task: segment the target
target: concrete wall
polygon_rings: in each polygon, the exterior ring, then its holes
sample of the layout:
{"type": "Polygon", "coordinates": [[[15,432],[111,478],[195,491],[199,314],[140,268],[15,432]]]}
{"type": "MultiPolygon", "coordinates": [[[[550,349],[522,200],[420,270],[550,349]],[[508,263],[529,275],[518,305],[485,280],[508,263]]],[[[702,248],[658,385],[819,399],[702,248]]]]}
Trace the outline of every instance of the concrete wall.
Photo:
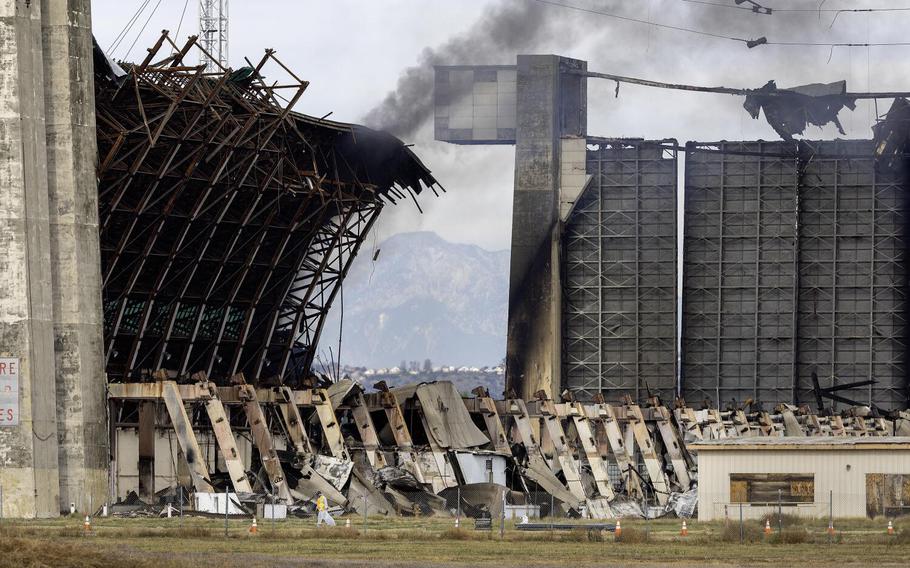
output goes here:
{"type": "MultiPolygon", "coordinates": [[[[115,435],[115,501],[125,499],[131,491],[139,494],[138,449],[138,430],[134,428],[118,428],[115,435]]],[[[154,490],[159,491],[178,485],[178,476],[186,470],[186,463],[180,452],[177,437],[172,427],[157,429],[155,435],[154,490]]],[[[210,472],[227,471],[213,433],[197,432],[197,439],[201,450],[205,458],[206,466],[210,472]]],[[[246,470],[250,469],[252,452],[255,451],[250,440],[238,435],[236,441],[239,454],[246,470]]],[[[280,451],[286,448],[283,438],[277,437],[273,440],[280,451]]]]}
{"type": "Polygon", "coordinates": [[[555,398],[560,384],[561,323],[559,249],[559,138],[565,135],[585,136],[586,130],[586,80],[568,71],[586,69],[586,62],[549,55],[520,55],[518,59],[515,188],[514,186],[506,386],[521,397],[528,399],[538,390],[544,390],[555,398]]]}
{"type": "MultiPolygon", "coordinates": [[[[815,502],[783,507],[783,513],[812,517],[827,517],[829,513],[829,492],[833,490],[833,516],[839,518],[866,517],[866,473],[910,474],[910,448],[902,447],[893,449],[783,450],[746,450],[728,451],[720,450],[700,451],[697,457],[699,477],[698,492],[698,517],[700,521],[723,519],[726,511],[730,518],[739,518],[739,505],[730,503],[730,473],[772,473],[815,474],[815,502]]],[[[759,518],[773,509],[776,513],[777,507],[750,507],[747,503],[743,508],[743,517],[749,519],[759,518]]]]}
{"type": "Polygon", "coordinates": [[[60,502],[64,511],[72,501],[83,511],[91,504],[103,501],[107,493],[109,456],[103,359],[103,345],[96,167],[97,151],[94,98],[90,0],[42,0],[47,155],[54,331],[60,474],[60,502]]]}
{"type": "Polygon", "coordinates": [[[92,500],[97,504],[106,499],[108,454],[101,351],[100,268],[98,260],[97,201],[94,171],[96,160],[89,0],[6,1],[0,4],[0,244],[4,253],[0,259],[0,355],[20,358],[19,426],[0,426],[0,483],[3,493],[3,515],[17,517],[55,517],[72,500],[84,511],[92,500]]]}
{"type": "Polygon", "coordinates": [[[19,426],[0,427],[0,482],[3,492],[4,517],[48,517],[59,513],[59,489],[56,416],[54,400],[54,358],[48,198],[46,170],[47,164],[45,134],[44,82],[42,60],[41,6],[36,1],[27,6],[22,2],[0,1],[0,162],[0,284],[0,349],[2,355],[20,358],[19,426]]]}

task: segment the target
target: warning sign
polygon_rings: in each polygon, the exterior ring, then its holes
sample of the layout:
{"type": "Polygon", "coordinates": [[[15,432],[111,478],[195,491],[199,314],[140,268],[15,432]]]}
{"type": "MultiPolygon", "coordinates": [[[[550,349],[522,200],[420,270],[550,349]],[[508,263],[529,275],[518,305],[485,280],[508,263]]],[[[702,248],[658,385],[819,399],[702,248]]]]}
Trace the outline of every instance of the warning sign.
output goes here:
{"type": "Polygon", "coordinates": [[[19,358],[0,358],[0,427],[13,426],[18,426],[20,419],[19,396],[19,368],[20,362],[19,358]]]}

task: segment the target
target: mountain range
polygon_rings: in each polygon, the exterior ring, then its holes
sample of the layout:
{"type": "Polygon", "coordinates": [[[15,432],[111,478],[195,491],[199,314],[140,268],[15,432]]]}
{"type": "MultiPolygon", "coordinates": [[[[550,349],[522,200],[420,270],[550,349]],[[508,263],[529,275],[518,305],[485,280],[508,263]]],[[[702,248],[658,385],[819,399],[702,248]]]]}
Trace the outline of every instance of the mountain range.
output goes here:
{"type": "Polygon", "coordinates": [[[432,360],[433,365],[479,366],[499,364],[505,356],[509,261],[509,250],[489,251],[474,245],[452,243],[431,232],[412,232],[393,235],[375,247],[364,245],[354,262],[324,326],[320,343],[320,355],[326,359],[329,347],[337,358],[339,325],[343,318],[341,361],[345,364],[375,368],[396,366],[403,362],[432,360]]]}

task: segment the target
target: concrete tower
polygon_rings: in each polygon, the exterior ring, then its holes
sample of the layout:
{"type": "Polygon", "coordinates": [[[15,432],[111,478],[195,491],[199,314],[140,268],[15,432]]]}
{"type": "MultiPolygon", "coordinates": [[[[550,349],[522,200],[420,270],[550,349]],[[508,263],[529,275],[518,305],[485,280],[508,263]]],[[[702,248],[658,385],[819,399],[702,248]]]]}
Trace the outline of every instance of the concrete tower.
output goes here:
{"type": "Polygon", "coordinates": [[[483,144],[516,145],[509,300],[506,387],[526,400],[542,389],[554,398],[558,397],[561,383],[561,296],[560,249],[561,225],[585,182],[586,88],[586,62],[553,55],[519,55],[515,66],[440,66],[435,69],[435,139],[456,144],[478,145],[483,144]],[[575,159],[563,163],[563,153],[575,159]]]}
{"type": "Polygon", "coordinates": [[[17,0],[0,4],[0,167],[0,285],[0,477],[5,515],[21,517],[54,516],[74,503],[81,512],[103,502],[107,495],[109,455],[107,441],[102,345],[100,268],[97,220],[96,150],[90,0],[17,0]]]}

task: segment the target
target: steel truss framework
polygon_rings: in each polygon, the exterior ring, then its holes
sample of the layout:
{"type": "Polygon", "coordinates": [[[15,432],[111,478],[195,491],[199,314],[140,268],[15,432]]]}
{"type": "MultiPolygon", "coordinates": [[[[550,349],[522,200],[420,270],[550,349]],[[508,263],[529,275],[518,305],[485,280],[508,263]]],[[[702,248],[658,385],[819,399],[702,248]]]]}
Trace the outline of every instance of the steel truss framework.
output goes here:
{"type": "Polygon", "coordinates": [[[676,393],[677,199],[677,152],[658,142],[591,139],[588,145],[586,170],[593,178],[576,203],[566,223],[563,238],[563,362],[563,386],[573,391],[580,400],[590,400],[598,392],[610,400],[618,400],[627,393],[643,400],[648,389],[669,400],[676,393]]]}
{"type": "Polygon", "coordinates": [[[416,157],[396,138],[360,127],[311,118],[291,111],[308,86],[267,50],[259,62],[234,72],[217,64],[214,72],[186,62],[194,49],[211,59],[192,37],[180,47],[164,32],[143,62],[127,66],[124,77],[97,62],[104,59],[96,51],[96,97],[99,155],[99,202],[107,372],[112,380],[138,380],[161,368],[178,377],[202,370],[217,381],[242,372],[250,379],[297,380],[308,375],[322,322],[359,247],[386,202],[411,196],[436,183],[416,157]],[[286,82],[264,83],[265,73],[290,77],[286,82]]]}
{"type": "Polygon", "coordinates": [[[906,239],[908,227],[908,206],[898,174],[876,171],[870,141],[836,141],[807,143],[755,142],[690,143],[686,155],[686,178],[683,300],[683,393],[688,400],[788,402],[812,401],[812,372],[816,372],[823,387],[873,378],[878,384],[850,397],[887,407],[905,408],[907,404],[907,291],[906,239]]]}

